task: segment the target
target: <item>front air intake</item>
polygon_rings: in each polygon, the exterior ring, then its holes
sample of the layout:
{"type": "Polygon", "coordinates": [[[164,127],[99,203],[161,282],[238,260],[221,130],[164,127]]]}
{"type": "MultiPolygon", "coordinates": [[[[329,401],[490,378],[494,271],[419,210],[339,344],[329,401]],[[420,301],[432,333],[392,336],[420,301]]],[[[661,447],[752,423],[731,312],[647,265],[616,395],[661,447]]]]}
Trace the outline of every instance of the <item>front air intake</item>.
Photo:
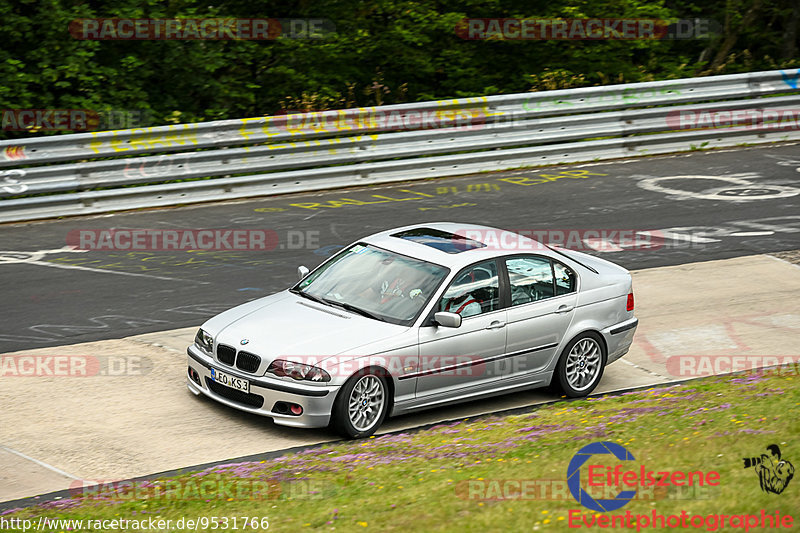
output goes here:
{"type": "Polygon", "coordinates": [[[252,373],[257,370],[261,362],[261,358],[254,354],[244,351],[240,351],[236,360],[236,367],[244,371],[252,373]]]}
{"type": "Polygon", "coordinates": [[[217,359],[221,362],[230,366],[233,366],[235,358],[236,352],[235,348],[225,345],[220,344],[217,348],[217,359]]]}

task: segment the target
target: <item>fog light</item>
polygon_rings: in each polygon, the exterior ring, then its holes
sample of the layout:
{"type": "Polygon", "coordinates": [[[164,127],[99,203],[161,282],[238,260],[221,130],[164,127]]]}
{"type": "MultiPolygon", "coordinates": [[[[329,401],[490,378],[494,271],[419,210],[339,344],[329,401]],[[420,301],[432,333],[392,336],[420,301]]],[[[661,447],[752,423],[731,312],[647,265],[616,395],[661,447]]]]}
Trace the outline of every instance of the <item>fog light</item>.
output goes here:
{"type": "Polygon", "coordinates": [[[303,413],[303,409],[300,405],[292,403],[280,401],[275,403],[272,410],[276,413],[284,415],[289,415],[298,416],[303,413]]]}

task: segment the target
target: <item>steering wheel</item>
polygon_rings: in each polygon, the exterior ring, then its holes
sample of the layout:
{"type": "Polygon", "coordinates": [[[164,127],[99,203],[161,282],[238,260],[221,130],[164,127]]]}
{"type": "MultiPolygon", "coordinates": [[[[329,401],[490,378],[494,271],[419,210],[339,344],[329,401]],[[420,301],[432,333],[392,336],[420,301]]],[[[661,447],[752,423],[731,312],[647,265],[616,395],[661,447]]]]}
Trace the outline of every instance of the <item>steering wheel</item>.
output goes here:
{"type": "Polygon", "coordinates": [[[386,303],[392,298],[398,297],[402,298],[405,297],[403,290],[407,282],[401,277],[396,277],[391,283],[386,280],[385,279],[381,286],[381,299],[380,303],[386,303]]]}

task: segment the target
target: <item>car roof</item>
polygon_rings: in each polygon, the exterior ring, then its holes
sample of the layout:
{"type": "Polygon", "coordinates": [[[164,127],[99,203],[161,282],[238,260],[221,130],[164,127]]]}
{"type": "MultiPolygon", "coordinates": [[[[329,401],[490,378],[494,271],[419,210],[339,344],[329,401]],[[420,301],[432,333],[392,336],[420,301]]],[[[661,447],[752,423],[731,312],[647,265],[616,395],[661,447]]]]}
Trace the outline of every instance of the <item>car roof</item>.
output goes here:
{"type": "Polygon", "coordinates": [[[448,267],[455,271],[481,260],[487,260],[500,256],[521,253],[534,253],[551,257],[552,253],[546,246],[537,241],[514,232],[488,226],[450,222],[436,222],[410,225],[379,232],[362,239],[359,241],[401,254],[448,267]],[[465,237],[481,243],[483,247],[470,248],[465,246],[463,251],[452,249],[448,252],[429,244],[396,236],[400,232],[428,229],[460,237],[465,237]]]}

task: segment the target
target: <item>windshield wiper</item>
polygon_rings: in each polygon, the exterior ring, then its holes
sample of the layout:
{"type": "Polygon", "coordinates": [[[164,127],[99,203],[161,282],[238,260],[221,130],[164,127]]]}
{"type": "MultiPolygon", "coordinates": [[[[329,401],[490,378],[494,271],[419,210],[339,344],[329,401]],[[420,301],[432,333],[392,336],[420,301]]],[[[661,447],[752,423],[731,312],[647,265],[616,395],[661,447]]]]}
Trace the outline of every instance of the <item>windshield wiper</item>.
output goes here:
{"type": "Polygon", "coordinates": [[[366,317],[385,322],[387,321],[385,319],[374,314],[345,302],[339,302],[331,300],[324,300],[329,304],[337,306],[349,311],[359,314],[366,317]]]}
{"type": "Polygon", "coordinates": [[[322,304],[329,306],[336,306],[361,315],[366,317],[385,322],[386,320],[365,310],[359,308],[348,303],[340,302],[319,297],[300,290],[290,289],[289,292],[296,294],[322,304]]]}
{"type": "Polygon", "coordinates": [[[289,293],[290,292],[301,296],[321,304],[330,306],[331,302],[322,298],[313,295],[300,290],[290,289],[289,293]]]}

